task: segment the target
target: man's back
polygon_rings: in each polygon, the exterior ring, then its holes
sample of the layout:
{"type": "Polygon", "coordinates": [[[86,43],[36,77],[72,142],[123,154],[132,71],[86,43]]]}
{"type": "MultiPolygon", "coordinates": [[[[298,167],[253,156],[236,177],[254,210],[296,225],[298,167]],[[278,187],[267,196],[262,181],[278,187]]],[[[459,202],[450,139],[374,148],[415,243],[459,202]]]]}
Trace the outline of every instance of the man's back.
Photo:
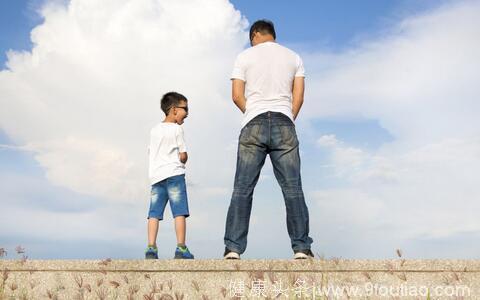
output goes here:
{"type": "Polygon", "coordinates": [[[291,99],[292,97],[292,84],[295,77],[304,77],[304,70],[301,58],[293,51],[274,42],[264,42],[246,50],[239,54],[236,61],[232,75],[232,79],[240,79],[245,81],[246,112],[242,124],[243,126],[256,116],[264,112],[269,111],[281,112],[293,120],[291,99]]]}

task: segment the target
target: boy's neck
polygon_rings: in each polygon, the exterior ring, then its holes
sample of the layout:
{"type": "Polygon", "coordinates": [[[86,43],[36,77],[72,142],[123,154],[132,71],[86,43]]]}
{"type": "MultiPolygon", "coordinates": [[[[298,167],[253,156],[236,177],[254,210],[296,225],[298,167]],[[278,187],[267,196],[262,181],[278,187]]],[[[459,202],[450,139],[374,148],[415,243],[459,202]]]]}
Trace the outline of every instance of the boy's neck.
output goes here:
{"type": "Polygon", "coordinates": [[[167,116],[163,121],[165,123],[176,123],[176,120],[172,117],[167,116]]]}

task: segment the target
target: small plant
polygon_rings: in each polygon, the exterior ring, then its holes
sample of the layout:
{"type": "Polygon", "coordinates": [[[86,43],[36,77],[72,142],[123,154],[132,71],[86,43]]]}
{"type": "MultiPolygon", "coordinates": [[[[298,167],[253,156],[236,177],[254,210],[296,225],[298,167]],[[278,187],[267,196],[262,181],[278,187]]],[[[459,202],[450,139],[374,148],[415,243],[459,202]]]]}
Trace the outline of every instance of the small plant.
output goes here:
{"type": "Polygon", "coordinates": [[[96,284],[98,288],[99,287],[103,284],[103,278],[99,278],[96,280],[96,284]]]}
{"type": "Polygon", "coordinates": [[[5,284],[5,283],[8,279],[9,275],[9,273],[8,269],[4,269],[2,273],[2,288],[4,288],[5,284]]]}
{"type": "Polygon", "coordinates": [[[275,273],[271,271],[267,273],[267,275],[271,283],[273,283],[277,281],[278,281],[278,279],[275,273]]]}
{"type": "Polygon", "coordinates": [[[155,300],[155,297],[153,293],[149,293],[151,294],[144,294],[143,296],[144,300],[155,300]]]}
{"type": "Polygon", "coordinates": [[[25,254],[25,248],[24,248],[19,245],[19,246],[16,247],[15,250],[17,254],[25,254]]]}
{"type": "Polygon", "coordinates": [[[340,262],[340,258],[336,257],[332,257],[331,259],[336,266],[338,266],[340,262]]]}
{"type": "Polygon", "coordinates": [[[325,255],[321,253],[315,252],[316,255],[319,260],[325,260],[325,255]]]}
{"type": "Polygon", "coordinates": [[[158,285],[156,281],[152,281],[150,287],[150,292],[151,294],[155,294],[160,293],[163,289],[163,284],[158,285]]]}
{"type": "Polygon", "coordinates": [[[51,291],[52,290],[47,290],[46,293],[46,297],[47,295],[48,299],[57,300],[58,298],[57,294],[56,293],[51,291]]]}
{"type": "Polygon", "coordinates": [[[459,276],[456,272],[452,270],[453,278],[458,282],[460,282],[461,281],[459,276]]]}
{"type": "Polygon", "coordinates": [[[400,258],[402,258],[402,251],[400,249],[396,249],[397,256],[400,258]]]}
{"type": "Polygon", "coordinates": [[[35,281],[33,280],[32,280],[30,280],[29,285],[32,290],[39,284],[35,281]]]}
{"type": "Polygon", "coordinates": [[[18,285],[15,283],[11,283],[9,286],[10,290],[13,292],[18,289],[18,285]]]}
{"type": "Polygon", "coordinates": [[[227,289],[224,287],[222,287],[220,291],[221,295],[222,293],[223,298],[225,298],[227,294],[227,289]]]}
{"type": "Polygon", "coordinates": [[[371,280],[371,275],[367,272],[363,272],[362,275],[363,275],[369,280],[371,280]]]}
{"type": "Polygon", "coordinates": [[[394,268],[394,266],[391,262],[387,262],[385,265],[385,266],[387,269],[389,274],[393,275],[394,273],[395,266],[394,268]]]}
{"type": "Polygon", "coordinates": [[[98,263],[100,265],[106,266],[113,261],[112,260],[111,258],[106,258],[108,259],[103,260],[98,263]]]}
{"type": "Polygon", "coordinates": [[[192,280],[192,287],[197,291],[195,292],[199,292],[200,290],[200,288],[198,282],[194,280],[192,280]]]}
{"type": "Polygon", "coordinates": [[[129,295],[133,297],[140,289],[140,286],[136,285],[132,285],[134,286],[130,286],[129,289],[129,295]]]}
{"type": "Polygon", "coordinates": [[[174,299],[171,295],[167,294],[163,294],[157,299],[162,300],[174,300],[174,299]]]}
{"type": "Polygon", "coordinates": [[[83,286],[83,277],[80,275],[74,275],[74,279],[78,287],[78,288],[82,288],[83,286]]]}
{"type": "Polygon", "coordinates": [[[107,298],[108,294],[108,292],[106,288],[104,287],[101,288],[96,291],[96,294],[99,300],[105,300],[107,298]]]}
{"type": "Polygon", "coordinates": [[[407,281],[406,272],[405,274],[404,272],[399,274],[396,276],[400,279],[404,281],[407,281]]]}
{"type": "Polygon", "coordinates": [[[234,263],[234,267],[236,271],[240,271],[240,265],[236,263],[235,265],[234,263]]]}

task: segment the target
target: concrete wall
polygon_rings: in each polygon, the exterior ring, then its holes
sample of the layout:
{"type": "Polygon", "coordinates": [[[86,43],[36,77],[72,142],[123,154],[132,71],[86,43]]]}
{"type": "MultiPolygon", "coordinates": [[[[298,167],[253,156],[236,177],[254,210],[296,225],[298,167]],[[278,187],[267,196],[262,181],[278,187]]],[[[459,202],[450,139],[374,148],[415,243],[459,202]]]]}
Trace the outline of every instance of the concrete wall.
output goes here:
{"type": "Polygon", "coordinates": [[[302,261],[286,260],[244,260],[236,261],[214,260],[158,260],[154,261],[136,260],[72,261],[52,260],[48,261],[32,260],[22,261],[0,260],[0,299],[181,299],[439,299],[480,299],[480,261],[465,260],[373,260],[311,259],[302,261]]]}

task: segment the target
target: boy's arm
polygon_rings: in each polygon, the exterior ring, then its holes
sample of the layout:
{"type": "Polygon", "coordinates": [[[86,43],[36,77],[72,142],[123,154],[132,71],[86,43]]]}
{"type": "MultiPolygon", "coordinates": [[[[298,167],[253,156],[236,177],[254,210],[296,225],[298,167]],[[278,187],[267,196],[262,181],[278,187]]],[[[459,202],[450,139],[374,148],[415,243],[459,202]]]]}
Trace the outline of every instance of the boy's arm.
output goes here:
{"type": "Polygon", "coordinates": [[[245,81],[244,81],[240,79],[232,79],[232,99],[236,106],[244,113],[246,108],[245,87],[245,81]]]}
{"type": "Polygon", "coordinates": [[[179,161],[185,164],[187,162],[188,158],[187,150],[186,145],[184,138],[184,135],[183,130],[181,126],[178,126],[177,135],[176,137],[178,149],[179,149],[179,161]]]}
{"type": "Polygon", "coordinates": [[[292,95],[292,111],[294,119],[295,120],[300,110],[304,100],[304,88],[305,84],[304,81],[304,77],[295,77],[293,82],[292,95]]]}
{"type": "Polygon", "coordinates": [[[180,162],[184,163],[184,164],[186,163],[188,159],[188,155],[187,152],[180,152],[179,155],[180,162]]]}

